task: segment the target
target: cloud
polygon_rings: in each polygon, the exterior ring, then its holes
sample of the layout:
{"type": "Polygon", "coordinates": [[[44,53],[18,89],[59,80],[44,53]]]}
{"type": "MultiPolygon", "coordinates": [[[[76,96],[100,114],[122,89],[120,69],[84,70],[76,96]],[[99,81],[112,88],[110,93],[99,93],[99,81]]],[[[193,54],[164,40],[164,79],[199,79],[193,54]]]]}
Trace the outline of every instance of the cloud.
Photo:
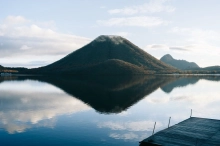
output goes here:
{"type": "Polygon", "coordinates": [[[135,134],[130,132],[130,133],[121,134],[113,133],[112,133],[108,136],[115,139],[131,140],[138,139],[139,137],[139,135],[135,134]]]}
{"type": "MultiPolygon", "coordinates": [[[[127,122],[115,121],[114,122],[112,121],[102,122],[98,123],[98,127],[101,128],[107,128],[111,129],[112,133],[108,136],[115,139],[131,140],[134,141],[139,141],[149,136],[152,132],[152,127],[154,126],[154,122],[149,120],[143,120],[141,121],[125,121],[127,122]]],[[[163,126],[161,122],[157,122],[157,129],[159,129],[163,126]]]]}
{"type": "Polygon", "coordinates": [[[4,20],[4,24],[8,25],[12,25],[25,23],[29,21],[24,18],[25,17],[19,16],[9,16],[5,18],[7,19],[4,20]]]}
{"type": "Polygon", "coordinates": [[[153,45],[148,45],[144,48],[149,49],[159,49],[168,50],[169,46],[162,44],[151,44],[153,45]]]}
{"type": "MultiPolygon", "coordinates": [[[[5,61],[1,60],[7,58],[8,62],[17,56],[17,64],[21,63],[22,58],[28,58],[26,62],[38,61],[40,60],[46,62],[53,62],[70,53],[80,48],[91,41],[90,39],[78,36],[68,34],[64,34],[60,33],[55,30],[55,25],[53,21],[43,22],[36,22],[25,18],[21,16],[9,16],[6,18],[0,24],[0,64],[5,61]],[[48,56],[43,58],[46,60],[42,60],[42,56],[48,56]]],[[[15,63],[14,66],[18,66],[15,63]]]]}
{"type": "Polygon", "coordinates": [[[175,39],[164,40],[165,44],[155,44],[145,45],[144,50],[151,54],[155,57],[159,59],[164,55],[167,54],[171,54],[177,59],[182,59],[190,61],[195,62],[201,67],[203,67],[219,65],[220,59],[219,60],[220,48],[220,41],[219,43],[220,37],[220,32],[208,29],[195,28],[179,27],[173,27],[173,28],[167,31],[167,35],[175,39]]]}
{"type": "Polygon", "coordinates": [[[183,48],[185,47],[170,47],[168,48],[172,50],[183,51],[188,51],[190,50],[183,48]]]}
{"type": "Polygon", "coordinates": [[[87,111],[91,108],[77,99],[69,96],[59,89],[51,85],[42,83],[41,82],[26,80],[28,81],[12,81],[4,82],[0,84],[0,99],[1,103],[0,110],[0,129],[4,129],[10,133],[23,132],[28,129],[36,127],[53,127],[55,124],[56,118],[61,115],[66,115],[76,113],[83,111],[87,111]],[[13,93],[11,91],[13,87],[13,93]]]}
{"type": "Polygon", "coordinates": [[[108,11],[109,14],[114,14],[131,15],[137,14],[150,13],[167,12],[174,12],[175,10],[175,8],[174,7],[169,5],[165,5],[165,2],[167,2],[167,0],[152,0],[148,3],[147,3],[140,5],[133,6],[121,8],[122,9],[113,9],[108,11]]]}
{"type": "Polygon", "coordinates": [[[134,141],[132,142],[136,141],[140,141],[144,139],[145,139],[145,138],[150,136],[151,132],[150,133],[148,132],[149,133],[143,132],[137,132],[139,133],[135,132],[137,133],[133,132],[128,132],[124,133],[110,133],[109,137],[116,139],[121,139],[127,141],[134,141]]]}
{"type": "Polygon", "coordinates": [[[191,28],[178,27],[174,27],[168,32],[177,36],[175,37],[181,37],[185,38],[181,40],[182,44],[188,44],[182,48],[189,50],[193,55],[193,53],[197,55],[194,57],[199,56],[198,60],[196,62],[200,64],[204,67],[207,66],[213,65],[217,65],[219,60],[220,46],[220,41],[219,43],[220,37],[220,32],[207,29],[191,28]],[[200,59],[203,58],[204,60],[200,59]]]}
{"type": "Polygon", "coordinates": [[[218,31],[208,30],[201,29],[197,28],[191,28],[177,27],[173,27],[170,32],[171,33],[172,33],[180,35],[187,37],[187,41],[195,44],[202,43],[210,42],[214,43],[214,41],[220,42],[219,41],[220,37],[220,33],[218,31]]]}
{"type": "Polygon", "coordinates": [[[32,48],[27,46],[28,45],[24,45],[19,49],[24,50],[28,50],[32,48]]]}
{"type": "Polygon", "coordinates": [[[96,22],[100,25],[105,26],[129,26],[146,27],[153,27],[163,25],[165,25],[169,23],[168,21],[165,21],[158,17],[144,16],[138,16],[136,17],[125,17],[117,18],[113,18],[106,20],[99,20],[96,22]]]}
{"type": "MultiPolygon", "coordinates": [[[[124,122],[114,122],[111,121],[107,122],[99,123],[98,126],[100,128],[110,128],[112,130],[119,130],[136,131],[151,131],[154,124],[154,122],[152,121],[140,121],[124,122]]],[[[157,123],[157,127],[161,127],[162,125],[161,123],[157,123]]]]}

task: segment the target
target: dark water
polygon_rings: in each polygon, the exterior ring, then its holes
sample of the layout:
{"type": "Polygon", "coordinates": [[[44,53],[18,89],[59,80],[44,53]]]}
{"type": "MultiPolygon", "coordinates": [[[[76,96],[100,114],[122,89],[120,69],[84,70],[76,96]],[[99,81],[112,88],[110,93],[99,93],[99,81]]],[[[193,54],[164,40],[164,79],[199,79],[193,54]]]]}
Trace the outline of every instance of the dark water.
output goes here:
{"type": "Polygon", "coordinates": [[[139,146],[138,142],[151,135],[155,120],[157,122],[156,131],[166,128],[168,123],[169,117],[171,117],[171,125],[175,124],[190,117],[190,109],[193,109],[193,116],[208,118],[220,119],[220,76],[196,76],[192,77],[182,76],[144,76],[128,77],[124,76],[114,77],[109,76],[103,77],[59,77],[0,77],[0,146],[12,146],[16,145],[23,146],[55,145],[70,146],[76,145],[95,146],[100,145],[109,146],[113,145],[122,146],[139,146]]]}

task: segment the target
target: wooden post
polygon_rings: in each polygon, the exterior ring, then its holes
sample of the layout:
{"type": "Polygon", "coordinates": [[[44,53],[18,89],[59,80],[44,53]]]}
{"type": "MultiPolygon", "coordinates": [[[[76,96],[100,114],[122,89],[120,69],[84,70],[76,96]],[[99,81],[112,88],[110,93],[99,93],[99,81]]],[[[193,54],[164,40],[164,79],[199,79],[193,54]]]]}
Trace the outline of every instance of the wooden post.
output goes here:
{"type": "Polygon", "coordinates": [[[170,124],[171,116],[169,119],[168,127],[169,129],[170,124]]]}
{"type": "Polygon", "coordinates": [[[156,123],[155,121],[154,128],[152,134],[153,136],[155,128],[156,124],[156,123]]]}
{"type": "Polygon", "coordinates": [[[192,108],[191,110],[190,119],[192,116],[192,108]]]}

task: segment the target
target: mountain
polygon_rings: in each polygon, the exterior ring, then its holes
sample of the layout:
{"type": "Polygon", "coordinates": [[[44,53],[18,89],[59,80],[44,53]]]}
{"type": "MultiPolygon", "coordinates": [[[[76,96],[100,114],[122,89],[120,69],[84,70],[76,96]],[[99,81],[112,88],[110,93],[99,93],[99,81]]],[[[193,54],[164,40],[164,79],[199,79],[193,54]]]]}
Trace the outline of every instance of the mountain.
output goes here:
{"type": "Polygon", "coordinates": [[[160,59],[161,61],[174,67],[181,70],[189,70],[193,68],[193,69],[197,69],[200,68],[197,64],[193,62],[189,62],[185,60],[177,60],[173,58],[170,54],[167,54],[165,55],[160,59]]]}
{"type": "Polygon", "coordinates": [[[115,36],[101,35],[90,43],[80,49],[75,51],[63,58],[51,64],[44,67],[39,68],[32,70],[32,72],[45,73],[61,73],[82,74],[142,74],[163,73],[167,73],[178,72],[178,70],[160,61],[144,51],[126,39],[119,36],[115,36]]]}
{"type": "Polygon", "coordinates": [[[16,68],[10,68],[4,67],[0,65],[0,71],[3,72],[14,73],[18,73],[18,69],[17,71],[16,68]]]}
{"type": "Polygon", "coordinates": [[[0,65],[0,71],[5,69],[4,68],[4,67],[0,65]]]}
{"type": "Polygon", "coordinates": [[[208,66],[210,67],[198,68],[193,68],[189,70],[186,70],[186,73],[191,74],[220,74],[220,66],[208,66]]]}
{"type": "Polygon", "coordinates": [[[218,70],[219,71],[220,70],[220,66],[208,66],[210,67],[201,68],[202,70],[206,70],[213,71],[218,70]]]}
{"type": "Polygon", "coordinates": [[[5,69],[14,73],[16,72],[20,73],[18,72],[23,72],[28,70],[28,68],[20,67],[5,67],[5,69]]]}
{"type": "Polygon", "coordinates": [[[198,68],[193,68],[190,70],[194,70],[207,71],[220,71],[220,66],[208,66],[210,67],[198,68]]]}

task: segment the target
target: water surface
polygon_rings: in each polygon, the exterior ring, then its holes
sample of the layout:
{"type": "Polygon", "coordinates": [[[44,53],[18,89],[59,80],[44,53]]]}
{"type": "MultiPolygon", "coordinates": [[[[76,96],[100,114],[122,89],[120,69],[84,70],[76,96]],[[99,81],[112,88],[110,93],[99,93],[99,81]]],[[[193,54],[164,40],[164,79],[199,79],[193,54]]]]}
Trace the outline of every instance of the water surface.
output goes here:
{"type": "Polygon", "coordinates": [[[190,117],[190,109],[194,110],[192,116],[208,118],[219,119],[220,103],[220,76],[148,76],[124,77],[120,76],[114,77],[110,76],[100,77],[90,77],[86,76],[78,77],[28,77],[0,77],[0,130],[1,146],[20,145],[80,145],[91,146],[96,145],[124,145],[133,146],[138,145],[138,142],[151,135],[154,123],[156,120],[156,131],[167,128],[169,117],[171,117],[171,126],[190,117]]]}

